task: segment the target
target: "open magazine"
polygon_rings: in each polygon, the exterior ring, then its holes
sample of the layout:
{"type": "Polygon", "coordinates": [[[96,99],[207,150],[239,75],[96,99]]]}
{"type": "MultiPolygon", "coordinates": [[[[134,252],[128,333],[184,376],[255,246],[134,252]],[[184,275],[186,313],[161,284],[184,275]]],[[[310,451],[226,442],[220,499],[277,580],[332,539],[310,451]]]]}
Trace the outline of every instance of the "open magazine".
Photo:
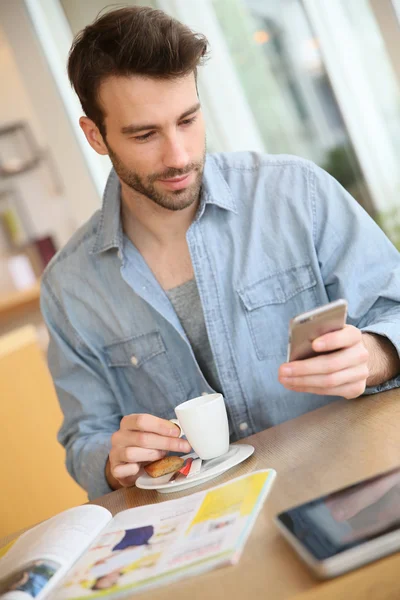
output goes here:
{"type": "Polygon", "coordinates": [[[237,562],[251,529],[276,476],[276,472],[270,469],[247,474],[208,490],[177,499],[122,511],[113,518],[109,510],[95,505],[86,505],[70,509],[35,527],[4,548],[0,549],[0,600],[26,600],[48,598],[56,600],[90,599],[139,591],[216,567],[237,562]]]}

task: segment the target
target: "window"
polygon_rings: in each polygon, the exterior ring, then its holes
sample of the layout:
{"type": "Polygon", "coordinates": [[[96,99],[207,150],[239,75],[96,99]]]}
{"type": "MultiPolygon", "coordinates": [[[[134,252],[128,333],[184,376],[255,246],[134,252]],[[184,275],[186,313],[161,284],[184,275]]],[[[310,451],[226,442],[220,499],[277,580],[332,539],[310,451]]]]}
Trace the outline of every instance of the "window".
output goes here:
{"type": "MultiPolygon", "coordinates": [[[[199,90],[208,128],[209,151],[251,150],[294,154],[311,159],[335,176],[373,216],[380,219],[397,211],[399,206],[400,176],[397,157],[400,149],[400,94],[398,81],[387,51],[388,37],[376,17],[376,0],[337,0],[331,3],[315,0],[176,0],[131,0],[130,4],[145,4],[160,8],[208,37],[211,45],[211,59],[199,73],[199,90]]],[[[72,35],[94,19],[100,10],[111,6],[103,0],[89,0],[83,4],[78,0],[51,0],[62,7],[72,35]]],[[[393,0],[391,7],[398,6],[399,0],[393,0]]]]}

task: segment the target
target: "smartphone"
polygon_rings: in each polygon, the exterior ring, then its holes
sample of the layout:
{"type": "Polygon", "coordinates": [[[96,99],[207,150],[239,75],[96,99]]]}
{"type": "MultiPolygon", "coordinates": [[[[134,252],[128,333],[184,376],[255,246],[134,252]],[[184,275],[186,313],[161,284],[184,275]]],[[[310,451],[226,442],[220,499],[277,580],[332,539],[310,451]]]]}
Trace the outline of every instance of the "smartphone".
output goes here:
{"type": "Polygon", "coordinates": [[[298,315],[292,319],[289,324],[289,338],[287,358],[287,362],[309,358],[318,354],[312,349],[312,342],[317,338],[327,333],[341,329],[345,326],[347,314],[347,301],[342,298],[307,312],[298,315]]]}
{"type": "Polygon", "coordinates": [[[325,579],[337,576],[400,550],[400,466],[392,470],[300,505],[277,515],[274,520],[280,531],[299,556],[318,578],[325,579]]]}

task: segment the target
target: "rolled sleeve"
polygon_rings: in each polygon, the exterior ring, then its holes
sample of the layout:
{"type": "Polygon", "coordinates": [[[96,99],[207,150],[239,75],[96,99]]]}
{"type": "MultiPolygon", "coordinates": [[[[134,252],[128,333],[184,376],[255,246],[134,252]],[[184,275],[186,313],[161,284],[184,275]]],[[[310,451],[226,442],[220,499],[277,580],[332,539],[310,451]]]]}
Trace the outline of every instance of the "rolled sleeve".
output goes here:
{"type": "MultiPolygon", "coordinates": [[[[361,328],[362,333],[371,333],[383,336],[390,340],[393,345],[396,349],[397,353],[400,359],[400,339],[398,331],[399,328],[397,323],[383,322],[385,323],[378,323],[361,328]]],[[[397,376],[387,381],[376,386],[367,387],[363,395],[369,395],[400,387],[400,372],[397,376]]]]}
{"type": "Polygon", "coordinates": [[[89,501],[112,491],[105,477],[105,467],[111,445],[111,436],[118,428],[122,417],[110,386],[106,379],[100,359],[91,352],[73,329],[49,285],[44,280],[41,291],[41,310],[49,331],[50,341],[48,352],[48,363],[64,419],[58,434],[58,440],[66,449],[66,466],[70,475],[88,492],[89,501]]]}
{"type": "MultiPolygon", "coordinates": [[[[400,357],[400,254],[380,228],[336,180],[320,169],[316,167],[313,185],[313,209],[315,217],[315,243],[325,287],[330,300],[345,298],[348,302],[348,323],[355,326],[365,333],[374,333],[388,338],[395,347],[400,357]]],[[[366,389],[365,394],[372,394],[400,386],[400,374],[392,379],[377,386],[366,389]]]]}

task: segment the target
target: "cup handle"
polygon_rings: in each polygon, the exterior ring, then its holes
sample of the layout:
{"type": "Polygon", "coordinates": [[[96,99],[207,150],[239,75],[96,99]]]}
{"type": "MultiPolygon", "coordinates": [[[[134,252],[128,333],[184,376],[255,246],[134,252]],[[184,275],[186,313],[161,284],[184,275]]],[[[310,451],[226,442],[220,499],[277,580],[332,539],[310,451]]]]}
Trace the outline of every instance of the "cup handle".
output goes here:
{"type": "Polygon", "coordinates": [[[177,426],[180,430],[180,433],[179,438],[183,437],[184,435],[184,433],[180,424],[178,420],[179,419],[170,419],[170,423],[171,422],[177,426]]]}

